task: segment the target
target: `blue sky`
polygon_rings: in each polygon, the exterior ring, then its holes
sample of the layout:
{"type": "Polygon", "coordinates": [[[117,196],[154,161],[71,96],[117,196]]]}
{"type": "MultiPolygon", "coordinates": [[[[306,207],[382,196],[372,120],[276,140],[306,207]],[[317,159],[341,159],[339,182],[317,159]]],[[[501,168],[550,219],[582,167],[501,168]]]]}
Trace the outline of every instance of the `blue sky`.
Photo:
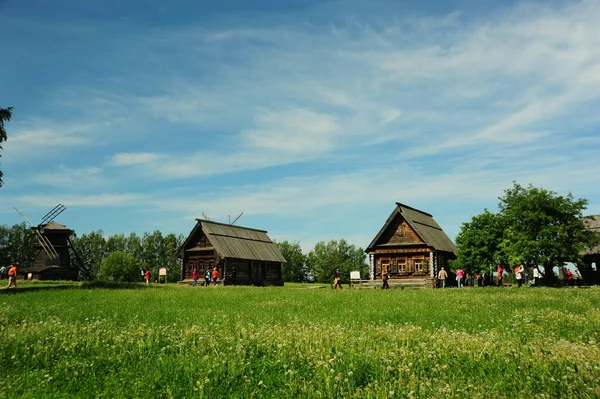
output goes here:
{"type": "Polygon", "coordinates": [[[0,107],[15,107],[0,161],[5,183],[0,190],[0,224],[12,224],[22,220],[12,209],[14,205],[36,222],[58,202],[69,208],[56,220],[83,234],[100,228],[107,234],[158,230],[187,235],[202,212],[223,223],[244,211],[238,224],[268,230],[273,240],[298,240],[307,253],[317,241],[344,238],[363,249],[380,229],[398,201],[431,213],[453,240],[463,222],[487,208],[495,211],[499,196],[515,181],[589,199],[588,214],[600,214],[600,111],[600,1],[541,2],[463,1],[219,1],[162,1],[0,0],[0,37],[4,38],[0,56],[0,107]]]}

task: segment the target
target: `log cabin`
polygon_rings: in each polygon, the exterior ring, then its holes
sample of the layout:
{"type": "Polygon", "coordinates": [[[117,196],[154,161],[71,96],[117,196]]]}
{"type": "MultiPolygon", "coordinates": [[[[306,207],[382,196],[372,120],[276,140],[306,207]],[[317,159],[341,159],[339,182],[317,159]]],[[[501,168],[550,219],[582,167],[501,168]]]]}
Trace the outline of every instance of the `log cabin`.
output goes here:
{"type": "Polygon", "coordinates": [[[263,286],[268,285],[279,286],[283,285],[281,265],[286,261],[276,245],[267,235],[267,231],[234,225],[220,223],[208,220],[196,219],[197,223],[178,251],[178,257],[182,259],[181,274],[181,281],[190,280],[195,267],[203,278],[205,271],[217,267],[222,285],[250,285],[263,286]],[[231,275],[235,269],[235,278],[231,275]]]}
{"type": "Polygon", "coordinates": [[[365,251],[369,256],[370,274],[372,280],[380,280],[383,270],[388,272],[390,285],[394,283],[401,285],[415,279],[422,281],[425,286],[436,287],[437,272],[444,266],[448,272],[448,261],[456,258],[456,247],[430,214],[397,202],[396,206],[384,225],[369,245],[365,251]]]}
{"type": "MultiPolygon", "coordinates": [[[[586,283],[591,285],[600,284],[600,244],[596,244],[595,246],[585,249],[582,254],[582,258],[583,264],[577,266],[580,272],[582,277],[586,283]]],[[[586,229],[593,234],[600,234],[600,215],[592,215],[586,217],[582,220],[586,229]]]]}

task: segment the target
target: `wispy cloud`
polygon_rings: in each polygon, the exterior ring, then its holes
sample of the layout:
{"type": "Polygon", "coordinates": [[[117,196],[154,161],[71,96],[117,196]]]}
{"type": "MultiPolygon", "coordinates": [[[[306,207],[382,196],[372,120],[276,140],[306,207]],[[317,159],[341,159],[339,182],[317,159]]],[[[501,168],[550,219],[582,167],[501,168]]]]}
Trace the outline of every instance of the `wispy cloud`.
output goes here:
{"type": "MultiPolygon", "coordinates": [[[[277,19],[268,14],[216,16],[213,22],[139,26],[113,21],[109,24],[62,21],[54,30],[52,21],[34,27],[38,35],[45,31],[61,37],[62,54],[79,54],[75,70],[66,64],[60,85],[47,83],[37,90],[45,107],[32,106],[12,128],[2,157],[8,183],[13,176],[21,182],[18,190],[8,195],[31,204],[53,205],[57,200],[83,207],[112,207],[136,205],[139,211],[159,210],[186,221],[204,212],[223,215],[240,208],[249,214],[285,219],[292,226],[310,217],[316,223],[326,217],[346,218],[341,209],[364,209],[400,201],[427,207],[425,211],[452,210],[454,224],[492,203],[513,180],[598,197],[597,159],[600,94],[600,38],[596,21],[600,20],[600,2],[591,0],[562,3],[519,3],[473,15],[457,10],[434,14],[423,8],[417,17],[397,3],[335,2],[284,12],[277,19]],[[78,30],[88,43],[98,43],[99,56],[71,37],[78,30]]],[[[25,50],[30,54],[45,53],[33,39],[25,50]]],[[[350,223],[339,223],[348,232],[350,223]]]]}

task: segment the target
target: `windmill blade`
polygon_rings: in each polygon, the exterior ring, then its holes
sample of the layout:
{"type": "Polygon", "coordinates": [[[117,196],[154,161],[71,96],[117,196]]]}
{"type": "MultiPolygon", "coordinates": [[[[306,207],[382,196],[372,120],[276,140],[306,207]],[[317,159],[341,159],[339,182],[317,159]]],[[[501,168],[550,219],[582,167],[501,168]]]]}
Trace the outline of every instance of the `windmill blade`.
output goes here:
{"type": "Polygon", "coordinates": [[[231,225],[235,224],[236,221],[242,216],[244,212],[242,212],[230,223],[231,225]]]}
{"type": "Polygon", "coordinates": [[[46,224],[52,221],[65,210],[66,210],[66,206],[62,205],[63,204],[59,204],[56,206],[43,217],[39,225],[46,224]]]}
{"type": "Polygon", "coordinates": [[[43,249],[50,259],[56,259],[58,256],[58,254],[50,242],[48,241],[47,237],[43,236],[37,229],[35,229],[36,233],[37,233],[38,237],[36,237],[39,244],[43,249]]]}
{"type": "Polygon", "coordinates": [[[35,231],[37,240],[39,244],[48,256],[50,259],[54,259],[58,257],[58,253],[52,245],[46,236],[42,235],[38,228],[32,224],[30,220],[21,212],[15,207],[13,207],[17,213],[19,213],[25,220],[34,231],[35,231]]]}
{"type": "Polygon", "coordinates": [[[15,207],[13,207],[14,210],[24,218],[27,223],[28,223],[30,227],[34,227],[30,220],[21,212],[15,207]]]}
{"type": "Polygon", "coordinates": [[[202,212],[202,216],[206,219],[204,220],[212,221],[212,220],[206,213],[202,212]]]}

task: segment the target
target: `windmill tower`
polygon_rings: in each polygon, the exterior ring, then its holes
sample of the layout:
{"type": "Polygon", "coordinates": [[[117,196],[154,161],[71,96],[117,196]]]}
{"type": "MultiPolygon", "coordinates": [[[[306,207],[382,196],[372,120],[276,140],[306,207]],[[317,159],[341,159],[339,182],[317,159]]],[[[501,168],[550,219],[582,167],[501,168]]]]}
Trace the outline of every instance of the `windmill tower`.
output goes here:
{"type": "Polygon", "coordinates": [[[31,273],[33,277],[42,280],[50,279],[73,280],[77,280],[79,275],[79,268],[76,263],[72,262],[71,256],[71,252],[74,252],[70,238],[73,233],[69,228],[53,220],[67,208],[63,205],[59,204],[50,211],[43,217],[38,225],[34,226],[28,218],[16,208],[14,208],[27,222],[36,235],[37,240],[35,264],[33,268],[22,271],[31,273]]]}

